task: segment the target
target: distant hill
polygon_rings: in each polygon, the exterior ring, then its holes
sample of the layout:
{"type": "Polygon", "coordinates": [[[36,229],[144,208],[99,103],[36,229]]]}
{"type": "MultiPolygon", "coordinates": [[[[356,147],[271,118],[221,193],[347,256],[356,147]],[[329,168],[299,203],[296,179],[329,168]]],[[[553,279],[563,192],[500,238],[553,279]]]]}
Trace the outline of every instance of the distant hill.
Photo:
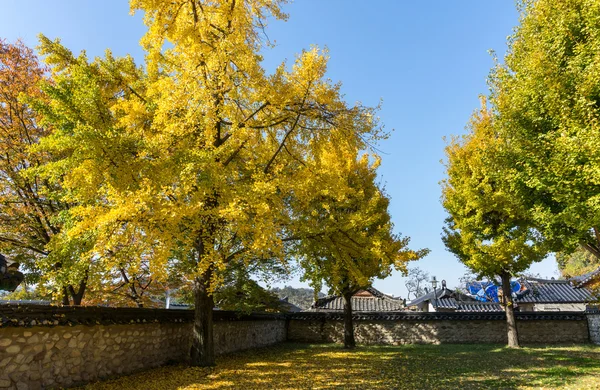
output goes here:
{"type": "MultiPolygon", "coordinates": [[[[282,288],[275,287],[270,290],[270,291],[276,294],[279,298],[283,298],[287,297],[289,302],[305,310],[309,309],[314,302],[314,290],[309,288],[294,288],[290,286],[286,286],[282,288]]],[[[319,298],[326,296],[322,293],[318,293],[319,298]]]]}

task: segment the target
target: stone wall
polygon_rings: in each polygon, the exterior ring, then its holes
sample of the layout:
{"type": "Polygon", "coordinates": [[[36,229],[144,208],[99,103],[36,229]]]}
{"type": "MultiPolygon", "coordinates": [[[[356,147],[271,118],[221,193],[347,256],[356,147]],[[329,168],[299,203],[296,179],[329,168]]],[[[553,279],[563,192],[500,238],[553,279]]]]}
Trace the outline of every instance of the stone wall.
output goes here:
{"type": "Polygon", "coordinates": [[[595,310],[595,311],[588,313],[587,317],[588,321],[590,340],[592,343],[600,345],[600,310],[595,310]]]}
{"type": "MultiPolygon", "coordinates": [[[[182,362],[188,358],[191,340],[193,312],[180,310],[51,307],[22,307],[0,306],[0,389],[35,389],[71,386],[112,376],[151,368],[173,362],[182,362]]],[[[504,313],[360,313],[354,315],[357,343],[393,345],[415,343],[506,343],[506,327],[504,313]]],[[[214,311],[216,354],[264,346],[287,340],[309,342],[343,342],[343,315],[327,313],[297,313],[286,315],[254,315],[240,316],[230,312],[214,311]]],[[[600,312],[580,313],[532,313],[517,313],[519,335],[522,343],[542,343],[547,344],[600,342],[600,312]]]]}
{"type": "Polygon", "coordinates": [[[214,335],[215,349],[216,354],[218,355],[251,348],[261,347],[285,341],[287,336],[286,323],[285,319],[271,320],[257,320],[225,321],[220,321],[215,323],[214,335]]]}
{"type": "MultiPolygon", "coordinates": [[[[147,309],[128,309],[120,310],[101,308],[87,308],[70,309],[46,307],[46,311],[54,311],[53,315],[43,317],[33,308],[14,309],[10,312],[0,308],[0,317],[5,326],[0,327],[0,389],[36,389],[68,386],[93,381],[113,375],[125,374],[155,367],[169,363],[185,361],[189,354],[192,330],[192,313],[188,311],[166,311],[147,309]],[[89,322],[89,311],[93,311],[97,324],[85,325],[80,322],[89,322]]],[[[215,323],[214,336],[216,353],[220,354],[272,344],[286,340],[286,321],[282,316],[266,315],[239,316],[226,312],[215,312],[215,323]]]]}
{"type": "MultiPolygon", "coordinates": [[[[355,337],[358,344],[373,344],[394,345],[420,343],[425,344],[458,343],[507,343],[507,335],[504,313],[470,315],[458,313],[421,313],[417,315],[403,314],[382,316],[377,314],[357,316],[355,323],[355,337]]],[[[553,315],[535,313],[517,316],[517,324],[520,341],[524,343],[544,343],[549,344],[572,343],[588,343],[590,339],[586,317],[583,313],[564,313],[553,315]]],[[[306,342],[343,342],[343,322],[340,316],[317,313],[309,315],[296,315],[291,317],[288,326],[288,340],[306,342]]]]}
{"type": "Polygon", "coordinates": [[[110,375],[121,374],[158,366],[171,361],[184,360],[187,350],[183,347],[188,344],[190,324],[135,324],[131,325],[86,326],[81,324],[73,327],[66,326],[21,328],[19,327],[0,329],[0,388],[34,389],[50,386],[69,386],[75,383],[93,381],[110,375]]]}

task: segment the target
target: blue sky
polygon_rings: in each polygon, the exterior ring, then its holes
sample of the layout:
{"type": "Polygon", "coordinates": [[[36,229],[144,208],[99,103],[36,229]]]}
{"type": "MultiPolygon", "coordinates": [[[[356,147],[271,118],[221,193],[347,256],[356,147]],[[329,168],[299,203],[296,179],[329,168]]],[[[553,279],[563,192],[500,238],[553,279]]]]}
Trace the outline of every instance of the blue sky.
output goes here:
{"type": "MultiPolygon", "coordinates": [[[[506,38],[519,21],[514,2],[505,0],[405,1],[298,0],[283,7],[290,16],[288,22],[272,22],[267,29],[268,37],[278,45],[264,52],[265,68],[270,71],[284,59],[291,63],[298,52],[314,44],[330,49],[329,78],[343,83],[343,91],[349,102],[359,101],[367,105],[376,105],[382,99],[381,119],[387,130],[393,130],[391,138],[378,145],[384,153],[379,177],[392,199],[390,211],[397,231],[412,238],[411,246],[415,248],[431,248],[429,257],[410,265],[418,266],[454,286],[466,270],[444,247],[440,239],[445,213],[440,202],[440,182],[444,176],[444,137],[462,133],[470,115],[479,105],[478,95],[487,93],[486,77],[493,61],[487,51],[493,49],[501,58],[506,48],[506,38]]],[[[100,55],[109,47],[115,55],[132,54],[140,63],[143,55],[138,43],[145,30],[140,15],[129,16],[127,1],[83,1],[3,0],[0,15],[0,37],[12,41],[21,38],[28,45],[35,46],[40,32],[51,38],[60,38],[66,46],[75,52],[85,49],[90,57],[100,55]]],[[[375,282],[375,287],[391,294],[406,296],[403,278],[398,273],[384,280],[375,282]]],[[[555,261],[551,258],[533,266],[531,271],[546,276],[558,276],[555,261]]],[[[297,286],[301,284],[295,279],[287,283],[297,286]]]]}

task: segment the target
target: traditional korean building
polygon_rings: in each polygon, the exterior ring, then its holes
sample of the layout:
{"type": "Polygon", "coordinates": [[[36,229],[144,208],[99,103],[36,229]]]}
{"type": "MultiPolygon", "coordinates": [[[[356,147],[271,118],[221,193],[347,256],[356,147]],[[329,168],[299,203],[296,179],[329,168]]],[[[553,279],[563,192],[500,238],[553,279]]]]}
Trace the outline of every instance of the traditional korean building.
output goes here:
{"type": "Polygon", "coordinates": [[[570,279],[576,288],[586,288],[596,290],[600,289],[600,266],[597,269],[591,272],[570,279]]]}
{"type": "Polygon", "coordinates": [[[516,296],[514,300],[517,308],[521,311],[585,311],[588,304],[595,299],[592,291],[582,286],[579,286],[571,280],[562,280],[529,278],[520,280],[522,290],[516,296]]]}
{"type": "MultiPolygon", "coordinates": [[[[404,310],[405,306],[405,302],[401,299],[385,294],[374,288],[370,287],[359,291],[353,295],[351,300],[353,312],[391,312],[404,310]]],[[[344,297],[332,295],[317,300],[308,311],[317,312],[342,312],[344,309],[344,297]]]]}
{"type": "Polygon", "coordinates": [[[424,312],[500,312],[504,310],[498,302],[482,302],[466,294],[447,288],[444,280],[441,289],[436,289],[425,294],[415,299],[406,305],[410,310],[424,312]]]}
{"type": "MultiPolygon", "coordinates": [[[[585,311],[588,304],[597,300],[592,290],[585,287],[585,282],[597,276],[589,275],[578,282],[571,280],[564,280],[530,278],[517,280],[520,286],[520,290],[512,295],[516,310],[525,312],[538,311],[577,311],[581,312],[585,311]]],[[[486,312],[503,311],[502,307],[498,301],[482,301],[473,296],[465,294],[446,288],[444,283],[441,289],[434,290],[410,302],[407,306],[412,310],[425,312],[429,311],[440,312],[486,312]]],[[[501,300],[502,292],[500,288],[497,299],[501,300]]]]}

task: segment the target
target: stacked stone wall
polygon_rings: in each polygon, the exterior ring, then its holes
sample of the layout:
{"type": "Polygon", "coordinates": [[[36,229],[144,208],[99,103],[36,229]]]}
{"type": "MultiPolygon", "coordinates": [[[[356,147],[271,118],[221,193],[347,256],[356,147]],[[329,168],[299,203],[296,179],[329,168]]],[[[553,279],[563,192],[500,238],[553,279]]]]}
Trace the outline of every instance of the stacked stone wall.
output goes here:
{"type": "MultiPolygon", "coordinates": [[[[145,309],[73,308],[51,307],[0,307],[0,389],[26,389],[61,388],[187,360],[191,343],[193,311],[145,309]]],[[[469,314],[465,313],[360,313],[355,315],[355,332],[358,343],[388,345],[423,343],[430,344],[453,343],[506,343],[506,326],[504,313],[469,314]]],[[[321,313],[298,313],[286,315],[254,315],[240,316],[231,312],[214,311],[214,337],[216,354],[220,354],[264,346],[287,340],[305,342],[330,342],[341,343],[343,339],[343,318],[341,314],[321,313]]],[[[600,342],[600,312],[580,313],[549,313],[534,312],[516,314],[521,343],[552,344],[600,342]]]]}
{"type": "Polygon", "coordinates": [[[287,337],[286,321],[282,319],[274,320],[232,321],[222,321],[215,323],[214,335],[215,351],[217,355],[248,349],[266,346],[285,341],[287,337]]]}
{"type": "Polygon", "coordinates": [[[158,366],[171,361],[179,361],[184,359],[189,337],[189,324],[139,324],[134,325],[84,326],[86,325],[50,327],[14,328],[0,329],[0,388],[36,389],[52,386],[69,386],[77,383],[93,381],[107,376],[121,374],[158,366]]]}
{"type": "MultiPolygon", "coordinates": [[[[0,389],[27,389],[60,388],[94,381],[111,376],[125,374],[148,369],[166,364],[186,361],[189,355],[192,331],[192,312],[175,313],[158,310],[113,310],[102,308],[79,309],[65,312],[62,308],[46,308],[50,315],[40,317],[36,309],[24,308],[0,311],[4,324],[0,329],[0,389]],[[90,316],[84,314],[90,311],[95,312],[97,324],[90,324],[90,316]]],[[[215,352],[220,354],[269,345],[286,340],[286,320],[280,316],[258,315],[241,317],[233,313],[215,312],[215,326],[214,330],[215,352]]]]}
{"type": "Polygon", "coordinates": [[[587,317],[588,321],[590,340],[592,343],[600,345],[600,310],[596,310],[596,311],[588,313],[587,317]]]}
{"type": "MultiPolygon", "coordinates": [[[[355,321],[355,337],[358,344],[394,345],[409,344],[476,343],[507,343],[506,321],[503,314],[489,315],[441,315],[434,313],[425,313],[415,316],[408,315],[386,316],[359,316],[355,321]]],[[[546,344],[589,343],[590,337],[586,316],[581,313],[569,315],[525,315],[516,321],[520,340],[523,344],[546,344]]],[[[326,342],[343,343],[343,322],[339,316],[323,315],[297,315],[289,320],[287,340],[305,342],[326,342]]]]}

